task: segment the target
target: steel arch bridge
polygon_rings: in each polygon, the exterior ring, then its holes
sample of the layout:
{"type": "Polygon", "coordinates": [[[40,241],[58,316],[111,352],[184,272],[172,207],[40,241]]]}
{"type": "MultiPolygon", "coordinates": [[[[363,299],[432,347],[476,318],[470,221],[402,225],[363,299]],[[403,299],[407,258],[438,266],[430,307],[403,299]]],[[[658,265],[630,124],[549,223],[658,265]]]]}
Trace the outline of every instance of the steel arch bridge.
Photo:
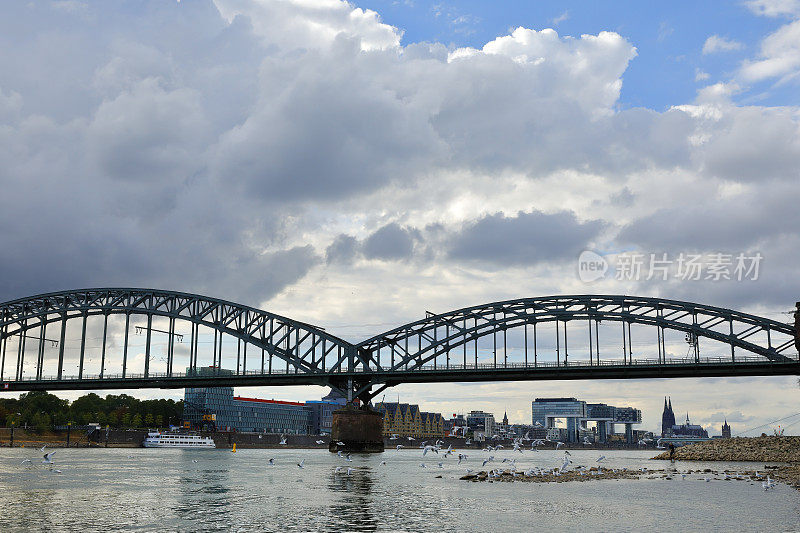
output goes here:
{"type": "Polygon", "coordinates": [[[0,384],[7,391],[314,384],[339,388],[351,398],[370,400],[386,388],[400,383],[430,382],[776,375],[800,375],[800,301],[792,324],[723,308],[667,299],[608,295],[551,296],[494,302],[440,314],[426,313],[427,317],[353,344],[316,326],[243,305],[198,295],[150,289],[105,288],[56,292],[0,303],[0,384]]]}

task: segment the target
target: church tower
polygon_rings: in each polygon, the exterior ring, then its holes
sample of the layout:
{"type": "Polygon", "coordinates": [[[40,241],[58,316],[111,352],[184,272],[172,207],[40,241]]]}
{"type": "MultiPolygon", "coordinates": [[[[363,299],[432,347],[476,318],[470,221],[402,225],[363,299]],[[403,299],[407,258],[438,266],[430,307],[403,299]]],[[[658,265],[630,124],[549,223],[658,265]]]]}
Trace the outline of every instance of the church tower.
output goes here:
{"type": "Polygon", "coordinates": [[[725,418],[725,421],[722,427],[722,438],[725,438],[730,439],[731,437],[731,427],[727,424],[727,420],[725,418]]]}
{"type": "Polygon", "coordinates": [[[665,437],[671,434],[672,430],[672,427],[676,424],[675,420],[675,416],[671,404],[671,399],[670,397],[669,402],[665,396],[664,403],[664,409],[662,415],[662,429],[661,436],[665,437]]]}

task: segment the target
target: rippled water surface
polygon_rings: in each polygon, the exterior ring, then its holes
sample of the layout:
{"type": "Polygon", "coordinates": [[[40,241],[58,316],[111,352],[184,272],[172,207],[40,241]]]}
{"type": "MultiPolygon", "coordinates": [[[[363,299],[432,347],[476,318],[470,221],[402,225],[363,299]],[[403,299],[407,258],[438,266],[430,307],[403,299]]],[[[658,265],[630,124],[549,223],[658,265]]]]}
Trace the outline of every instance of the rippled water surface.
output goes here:
{"type": "MultiPolygon", "coordinates": [[[[42,455],[35,449],[0,449],[0,531],[69,531],[131,529],[154,531],[226,530],[245,531],[564,531],[628,531],[655,528],[661,530],[800,531],[800,492],[782,484],[769,492],[750,482],[714,480],[707,482],[700,476],[671,479],[610,480],[566,483],[474,483],[458,480],[467,468],[478,469],[487,452],[470,450],[467,462],[459,466],[455,457],[444,458],[412,449],[372,455],[354,455],[351,463],[323,450],[201,450],[125,449],[59,449],[54,457],[59,474],[39,464],[42,455]],[[334,473],[337,466],[353,469],[350,475],[334,473]],[[19,465],[24,458],[33,458],[33,466],[19,465]],[[274,456],[276,466],[267,465],[274,456]],[[296,465],[304,459],[304,469],[296,465]]],[[[605,451],[605,468],[669,468],[669,462],[648,461],[653,451],[605,451]]],[[[508,451],[493,452],[497,464],[505,457],[516,458],[520,470],[534,465],[549,468],[560,465],[563,452],[549,451],[519,453],[508,451]]],[[[674,466],[680,471],[701,468],[745,470],[765,466],[757,463],[678,463],[674,466]]],[[[600,453],[592,450],[573,450],[573,463],[593,466],[600,453]]]]}

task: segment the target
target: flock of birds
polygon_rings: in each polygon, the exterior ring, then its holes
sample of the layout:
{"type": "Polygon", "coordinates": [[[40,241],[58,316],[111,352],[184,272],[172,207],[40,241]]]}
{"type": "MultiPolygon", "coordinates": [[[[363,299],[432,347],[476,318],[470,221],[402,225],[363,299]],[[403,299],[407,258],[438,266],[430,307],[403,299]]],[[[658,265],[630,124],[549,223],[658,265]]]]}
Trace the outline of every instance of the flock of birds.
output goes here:
{"type": "MultiPolygon", "coordinates": [[[[523,471],[525,476],[561,476],[573,463],[570,451],[565,450],[560,465],[549,469],[533,466],[523,471]]],[[[419,445],[423,458],[430,452],[444,459],[456,454],[451,443],[447,449],[443,449],[444,441],[438,440],[432,445],[425,440],[419,445]]],[[[503,458],[501,464],[508,463],[508,467],[493,468],[487,472],[488,479],[496,479],[507,473],[514,477],[520,476],[515,459],[503,458]]],[[[742,474],[732,476],[726,472],[724,480],[760,480],[762,488],[766,491],[774,488],[778,485],[769,475],[765,478],[756,470],[753,476],[742,477],[742,474]]],[[[544,445],[549,439],[530,439],[526,433],[525,437],[515,439],[508,450],[522,454],[524,449],[524,441],[530,440],[530,451],[539,452],[538,447],[544,445]]],[[[602,464],[606,459],[606,455],[601,455],[596,459],[597,467],[590,469],[585,465],[576,465],[573,470],[582,476],[603,475],[602,464]]],[[[53,457],[57,451],[46,452],[46,445],[39,450],[43,455],[40,463],[47,466],[49,471],[59,474],[63,471],[54,468],[53,457]]],[[[351,476],[355,470],[351,467],[336,466],[334,473],[351,476]]],[[[488,445],[481,451],[489,453],[505,449],[501,443],[494,446],[488,445]]],[[[352,454],[338,450],[337,456],[347,462],[353,462],[352,454]]],[[[481,468],[495,461],[495,455],[489,455],[481,462],[481,468]]],[[[457,455],[458,465],[467,460],[469,456],[459,452],[457,455]]],[[[19,464],[33,466],[33,460],[27,457],[19,464]]],[[[267,464],[271,467],[276,466],[276,457],[270,457],[267,464]]],[[[554,442],[556,450],[560,449],[565,443],[558,441],[554,442]]],[[[305,458],[295,464],[300,469],[304,468],[305,458]]],[[[398,443],[395,450],[399,451],[407,446],[398,443]]],[[[444,460],[437,461],[438,468],[444,468],[444,460]]],[[[286,437],[282,436],[280,444],[287,445],[286,437]]],[[[420,468],[428,468],[425,462],[420,462],[420,468]]],[[[648,468],[640,468],[641,473],[648,473],[648,468]]],[[[472,474],[474,469],[466,468],[467,474],[472,474]]],[[[681,478],[686,479],[688,473],[681,473],[681,478]]],[[[380,462],[380,466],[387,466],[386,460],[380,462]]],[[[344,446],[344,442],[338,441],[336,446],[344,446]]],[[[389,440],[396,440],[398,436],[392,435],[389,440]]],[[[317,440],[316,444],[325,444],[323,440],[317,440]]],[[[705,476],[705,481],[710,482],[712,478],[705,476]]],[[[661,447],[660,438],[656,447],[661,447]]],[[[408,437],[408,441],[414,441],[413,437],[408,437]]],[[[616,473],[617,469],[611,469],[611,473],[616,473]]]]}
{"type": "MultiPolygon", "coordinates": [[[[438,468],[444,468],[444,459],[455,455],[459,466],[470,457],[454,450],[451,444],[445,450],[443,440],[437,440],[432,445],[423,440],[418,447],[422,453],[422,457],[426,457],[429,453],[437,455],[442,459],[435,463],[438,468]]],[[[559,466],[551,468],[542,468],[535,466],[522,470],[521,474],[527,476],[552,476],[559,477],[569,470],[573,463],[570,451],[565,450],[559,466]]],[[[492,469],[487,472],[487,479],[496,479],[505,474],[517,477],[521,475],[516,463],[517,459],[503,458],[499,463],[508,465],[492,469]]],[[[597,466],[590,469],[585,465],[575,465],[572,470],[582,476],[603,476],[602,463],[607,460],[605,455],[600,455],[596,460],[597,466]]],[[[768,474],[765,480],[762,475],[755,471],[754,479],[762,481],[762,489],[767,490],[774,488],[777,484],[768,474]]],[[[524,445],[526,437],[515,439],[507,450],[522,453],[527,449],[524,445]]],[[[529,450],[537,452],[549,439],[529,439],[531,442],[529,450]]],[[[352,475],[355,470],[351,467],[335,466],[334,474],[352,475]]],[[[505,449],[502,443],[494,446],[488,445],[481,451],[489,453],[505,449]]],[[[353,462],[352,455],[339,450],[336,456],[346,462],[353,462]]],[[[496,461],[495,455],[489,455],[481,461],[481,469],[496,461]]],[[[731,476],[726,473],[724,479],[753,479],[741,475],[731,476]]],[[[620,470],[607,468],[606,473],[628,472],[626,468],[620,470]]],[[[277,464],[275,456],[268,459],[268,465],[273,467],[277,464]]],[[[554,441],[556,451],[564,446],[564,442],[554,441]]],[[[295,464],[300,470],[304,468],[305,458],[295,464]]],[[[638,474],[649,474],[648,468],[640,468],[638,474]]],[[[398,443],[395,450],[400,451],[408,446],[398,443]]],[[[419,468],[430,468],[424,461],[419,464],[419,468]]],[[[471,468],[467,468],[466,473],[471,474],[475,471],[471,468]]],[[[686,480],[688,473],[682,473],[681,478],[686,480]]],[[[385,460],[380,462],[380,466],[388,466],[385,460]]],[[[707,476],[703,479],[708,483],[712,479],[707,476]]],[[[397,440],[398,436],[394,435],[389,440],[397,440]]],[[[336,442],[340,447],[345,445],[341,442],[336,442]]],[[[414,441],[413,437],[408,437],[408,441],[414,441]]],[[[317,441],[317,444],[324,444],[324,441],[317,441]]]]}
{"type": "MultiPolygon", "coordinates": [[[[57,451],[45,452],[46,446],[45,444],[39,451],[43,453],[43,457],[40,463],[48,466],[48,470],[54,473],[61,474],[63,471],[53,468],[54,463],[53,457],[57,451]]],[[[33,462],[30,458],[25,458],[19,465],[26,465],[33,466],[33,462]]]]}

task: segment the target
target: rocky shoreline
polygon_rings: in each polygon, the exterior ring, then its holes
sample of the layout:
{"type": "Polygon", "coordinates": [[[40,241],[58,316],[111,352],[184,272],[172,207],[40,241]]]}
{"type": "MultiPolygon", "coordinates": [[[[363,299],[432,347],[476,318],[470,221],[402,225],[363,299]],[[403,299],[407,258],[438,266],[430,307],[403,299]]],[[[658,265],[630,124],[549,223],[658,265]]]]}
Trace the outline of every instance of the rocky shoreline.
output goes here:
{"type": "MultiPolygon", "coordinates": [[[[719,439],[683,446],[675,450],[674,459],[680,461],[698,461],[773,462],[790,464],[773,467],[769,470],[773,478],[800,490],[800,436],[762,436],[760,437],[737,437],[729,439],[719,439]]],[[[669,451],[652,458],[658,460],[670,460],[669,451]]]]}
{"type": "MultiPolygon", "coordinates": [[[[717,439],[676,448],[674,456],[674,460],[699,461],[750,461],[791,463],[800,462],[800,436],[764,436],[760,437],[739,437],[728,439],[717,439]]],[[[660,460],[670,460],[669,452],[664,452],[652,459],[660,460]]]]}
{"type": "Polygon", "coordinates": [[[675,469],[645,469],[638,470],[593,468],[586,470],[569,470],[561,472],[556,470],[520,473],[512,469],[483,471],[462,476],[460,480],[475,482],[509,482],[554,483],[577,482],[614,479],[699,481],[710,482],[715,481],[744,482],[764,488],[772,488],[775,483],[783,483],[796,489],[800,489],[800,465],[780,466],[766,466],[762,469],[740,470],[689,469],[682,471],[675,469]]]}

